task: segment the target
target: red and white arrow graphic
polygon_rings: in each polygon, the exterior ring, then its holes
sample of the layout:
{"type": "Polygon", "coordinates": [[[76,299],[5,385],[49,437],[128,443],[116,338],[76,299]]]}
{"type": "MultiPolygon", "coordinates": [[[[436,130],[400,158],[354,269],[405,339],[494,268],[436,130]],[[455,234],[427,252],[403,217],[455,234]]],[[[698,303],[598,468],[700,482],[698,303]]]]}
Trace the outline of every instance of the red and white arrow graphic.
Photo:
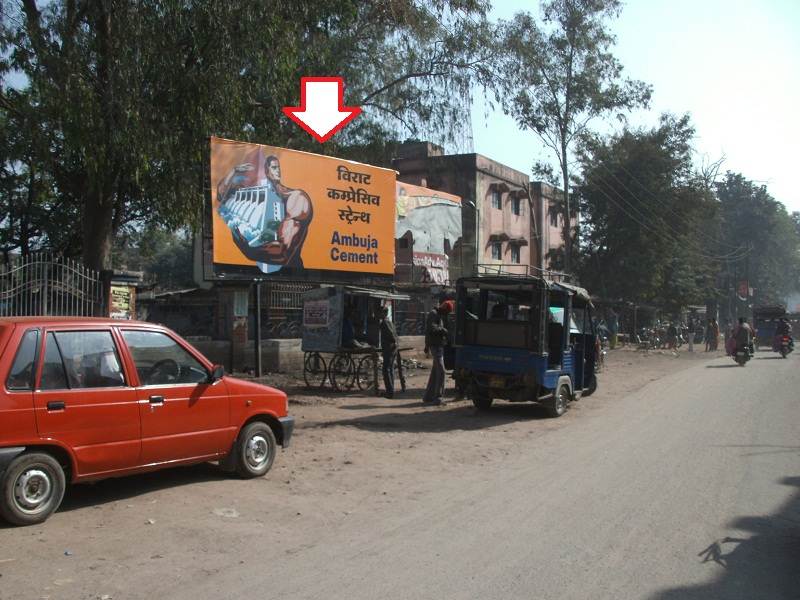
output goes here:
{"type": "Polygon", "coordinates": [[[299,107],[284,107],[283,112],[319,142],[324,143],[362,112],[360,107],[344,107],[343,92],[344,83],[342,77],[301,77],[301,98],[299,107]]]}

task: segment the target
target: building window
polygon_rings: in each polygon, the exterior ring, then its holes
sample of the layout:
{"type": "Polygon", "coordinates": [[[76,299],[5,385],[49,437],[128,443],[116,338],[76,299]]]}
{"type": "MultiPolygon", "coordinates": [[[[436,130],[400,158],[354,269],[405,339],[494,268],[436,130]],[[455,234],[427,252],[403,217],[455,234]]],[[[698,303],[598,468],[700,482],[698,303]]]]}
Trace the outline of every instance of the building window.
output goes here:
{"type": "Polygon", "coordinates": [[[493,190],[491,198],[492,207],[498,209],[502,209],[502,205],[501,194],[499,190],[493,190]]]}
{"type": "Polygon", "coordinates": [[[492,260],[501,260],[502,256],[502,247],[501,242],[493,242],[491,247],[492,255],[492,260]]]}
{"type": "Polygon", "coordinates": [[[512,213],[517,216],[521,215],[521,202],[520,198],[516,196],[512,198],[512,213]]]}
{"type": "Polygon", "coordinates": [[[559,225],[559,212],[555,209],[551,207],[549,211],[549,218],[551,226],[558,227],[559,225]]]}
{"type": "Polygon", "coordinates": [[[513,245],[510,247],[511,261],[512,263],[519,264],[520,262],[520,247],[517,245],[513,245]]]}

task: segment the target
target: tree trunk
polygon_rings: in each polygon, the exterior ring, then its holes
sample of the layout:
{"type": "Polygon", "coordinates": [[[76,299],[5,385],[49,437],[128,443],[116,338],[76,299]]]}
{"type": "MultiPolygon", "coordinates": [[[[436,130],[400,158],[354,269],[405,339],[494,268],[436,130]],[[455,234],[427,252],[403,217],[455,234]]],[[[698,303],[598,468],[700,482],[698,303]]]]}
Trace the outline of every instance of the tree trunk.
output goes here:
{"type": "Polygon", "coordinates": [[[571,267],[571,224],[568,183],[569,179],[566,144],[562,143],[561,157],[563,184],[563,200],[564,222],[563,232],[564,242],[564,262],[563,271],[569,274],[571,267]]]}
{"type": "Polygon", "coordinates": [[[97,192],[93,192],[86,198],[83,208],[82,220],[83,232],[83,261],[85,266],[98,271],[112,268],[111,254],[113,235],[112,227],[113,211],[113,204],[110,199],[100,198],[97,192]]]}

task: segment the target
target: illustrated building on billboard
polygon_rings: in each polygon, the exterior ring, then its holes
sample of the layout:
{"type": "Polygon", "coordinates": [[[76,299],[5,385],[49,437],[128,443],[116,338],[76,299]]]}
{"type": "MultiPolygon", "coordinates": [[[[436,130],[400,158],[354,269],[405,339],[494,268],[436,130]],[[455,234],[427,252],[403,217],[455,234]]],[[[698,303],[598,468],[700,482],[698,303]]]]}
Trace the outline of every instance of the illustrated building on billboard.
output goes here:
{"type": "Polygon", "coordinates": [[[395,227],[396,249],[395,284],[450,285],[450,261],[459,251],[462,233],[461,199],[455,195],[407,183],[397,183],[397,211],[395,227]]]}

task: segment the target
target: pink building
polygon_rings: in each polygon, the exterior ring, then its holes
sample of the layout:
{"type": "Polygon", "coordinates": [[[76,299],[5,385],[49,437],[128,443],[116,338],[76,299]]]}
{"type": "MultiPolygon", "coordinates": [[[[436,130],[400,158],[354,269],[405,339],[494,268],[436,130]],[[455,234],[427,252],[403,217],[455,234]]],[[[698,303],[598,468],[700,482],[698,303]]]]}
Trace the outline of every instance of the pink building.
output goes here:
{"type": "Polygon", "coordinates": [[[393,165],[398,172],[398,181],[429,187],[454,194],[461,198],[462,236],[451,255],[449,265],[450,281],[479,272],[529,273],[549,268],[548,252],[563,247],[561,231],[563,216],[551,205],[559,190],[541,182],[530,182],[528,175],[479,154],[444,155],[442,148],[430,143],[412,142],[403,145],[393,165]]]}

